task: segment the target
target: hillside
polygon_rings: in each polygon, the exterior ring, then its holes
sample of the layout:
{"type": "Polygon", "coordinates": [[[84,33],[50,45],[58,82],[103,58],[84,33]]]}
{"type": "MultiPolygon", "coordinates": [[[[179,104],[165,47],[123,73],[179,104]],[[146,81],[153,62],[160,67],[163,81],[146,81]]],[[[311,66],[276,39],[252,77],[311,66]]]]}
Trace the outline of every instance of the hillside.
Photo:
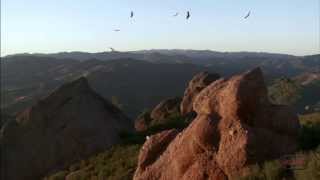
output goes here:
{"type": "MultiPolygon", "coordinates": [[[[254,99],[263,99],[265,88],[259,85],[264,82],[259,77],[248,75],[245,80],[240,76],[235,77],[228,81],[219,81],[205,89],[197,99],[196,108],[201,115],[191,125],[175,126],[182,123],[183,117],[176,117],[160,128],[156,127],[145,131],[131,134],[122,134],[122,144],[115,146],[111,149],[91,157],[77,162],[65,169],[48,175],[45,180],[57,180],[66,178],[71,180],[80,179],[132,179],[135,170],[146,165],[151,167],[146,169],[147,173],[152,169],[156,174],[174,171],[175,168],[169,168],[165,166],[160,166],[157,168],[153,168],[154,164],[165,162],[168,166],[183,168],[180,163],[184,165],[188,163],[193,163],[196,161],[187,161],[183,158],[179,160],[179,157],[190,157],[192,153],[205,154],[193,157],[200,162],[198,166],[194,166],[187,171],[192,171],[196,168],[203,167],[207,163],[204,149],[208,149],[208,151],[214,151],[210,143],[228,143],[232,138],[242,138],[237,133],[241,133],[241,129],[237,130],[230,134],[230,131],[224,130],[218,130],[225,134],[211,140],[211,138],[206,138],[206,135],[211,135],[217,131],[214,127],[216,123],[222,123],[217,120],[212,121],[202,117],[206,116],[208,109],[212,111],[217,111],[221,114],[214,118],[225,117],[236,113],[218,108],[214,105],[211,106],[216,100],[226,102],[224,103],[215,102],[218,104],[224,104],[230,102],[235,102],[229,98],[239,98],[232,94],[238,91],[230,91],[231,88],[238,84],[240,96],[239,97],[243,103],[235,104],[230,104],[235,110],[238,105],[240,110],[247,110],[239,113],[239,117],[247,117],[245,113],[253,113],[255,123],[251,123],[241,120],[240,122],[248,125],[243,126],[249,131],[250,136],[257,138],[258,134],[262,133],[265,142],[266,136],[271,134],[264,131],[272,131],[278,136],[277,140],[273,139],[270,144],[268,142],[268,151],[264,151],[265,146],[254,147],[248,156],[258,157],[251,154],[254,153],[271,153],[270,149],[275,150],[280,150],[283,145],[273,146],[283,137],[284,139],[288,135],[293,135],[297,129],[293,126],[283,126],[284,118],[289,118],[286,120],[293,120],[287,111],[283,111],[284,106],[270,106],[266,101],[262,101],[254,106],[250,106],[250,102],[246,96],[250,97],[252,95],[259,97],[254,99]],[[276,108],[280,108],[278,119],[270,113],[269,116],[265,114],[258,115],[254,109],[260,109],[276,108]],[[177,128],[180,133],[176,136],[175,140],[168,139],[165,135],[170,128],[177,128]],[[166,158],[173,151],[180,151],[172,155],[169,161],[160,160],[166,158]],[[213,103],[205,103],[209,99],[200,97],[203,96],[212,98],[213,103]],[[225,94],[230,93],[227,99],[218,97],[225,94]],[[171,142],[173,145],[164,145],[167,141],[171,142]],[[257,83],[245,83],[248,81],[257,81],[257,83]],[[273,119],[276,123],[266,123],[273,119]],[[254,131],[253,127],[258,127],[259,131],[254,131]],[[220,86],[220,83],[226,83],[226,86],[220,86]],[[244,107],[251,107],[252,112],[244,107]],[[157,158],[153,157],[158,154],[162,154],[157,158]],[[240,90],[240,87],[246,89],[246,91],[240,90]],[[264,129],[264,124],[269,127],[264,129]],[[182,148],[181,145],[189,145],[182,148]],[[204,126],[202,129],[197,126],[204,126]],[[187,151],[190,147],[192,151],[187,151]],[[174,145],[178,142],[179,146],[174,145]],[[226,138],[222,141],[220,138],[226,138]],[[235,136],[230,138],[227,136],[235,136]],[[242,83],[235,83],[238,81],[242,83]],[[159,142],[161,146],[157,145],[159,142]]],[[[319,157],[320,134],[319,123],[320,118],[319,114],[312,114],[308,115],[300,116],[300,121],[302,125],[302,129],[299,133],[299,148],[296,154],[288,156],[294,161],[295,157],[303,160],[303,165],[299,164],[291,169],[286,169],[286,161],[282,157],[255,164],[249,167],[249,174],[240,179],[257,179],[257,180],[290,178],[298,180],[311,179],[317,179],[319,176],[319,157]]],[[[231,153],[243,152],[229,150],[240,147],[235,145],[229,147],[227,155],[223,158],[229,158],[231,153]]],[[[212,171],[217,165],[212,164],[206,168],[202,168],[198,171],[212,171]]],[[[207,176],[198,176],[204,179],[213,174],[207,174],[207,176]]],[[[259,143],[263,141],[252,141],[252,143],[259,143]]],[[[219,120],[227,122],[228,118],[219,120]]],[[[259,158],[266,158],[266,155],[259,158]]],[[[219,145],[224,148],[224,144],[219,145]]],[[[253,148],[252,145],[247,148],[253,148]]],[[[223,153],[226,151],[222,151],[218,153],[223,153]]]]}
{"type": "Polygon", "coordinates": [[[291,78],[284,78],[276,79],[269,87],[269,94],[272,101],[277,104],[283,104],[290,105],[294,106],[297,112],[302,113],[308,113],[318,111],[320,111],[320,82],[320,74],[315,72],[311,73],[304,73],[298,76],[291,78]]]}
{"type": "MultiPolygon", "coordinates": [[[[21,54],[24,56],[29,56],[48,57],[60,59],[72,59],[84,61],[84,60],[97,59],[107,61],[117,59],[129,58],[143,60],[148,62],[165,63],[189,63],[211,67],[216,72],[225,75],[229,75],[237,73],[256,67],[260,66],[268,76],[276,77],[277,76],[293,76],[305,71],[318,70],[320,69],[320,54],[309,56],[296,56],[284,54],[267,53],[259,52],[221,52],[206,50],[158,50],[147,50],[123,52],[102,52],[98,53],[76,52],[65,52],[49,54],[21,54]]],[[[15,55],[11,55],[7,57],[15,57],[15,55]]]]}
{"type": "MultiPolygon", "coordinates": [[[[184,89],[187,85],[188,80],[197,73],[205,71],[217,73],[224,76],[228,76],[254,67],[261,66],[266,76],[267,83],[273,80],[282,77],[295,78],[304,74],[316,72],[320,69],[320,64],[319,55],[300,57],[287,55],[264,53],[250,53],[246,52],[238,53],[222,53],[210,51],[176,50],[153,50],[151,51],[100,53],[87,53],[77,52],[50,54],[31,54],[13,55],[5,57],[1,59],[1,67],[2,83],[1,92],[3,96],[1,100],[1,108],[10,113],[16,113],[33,104],[42,97],[47,95],[58,86],[83,76],[87,77],[93,88],[104,97],[112,101],[125,111],[130,116],[134,117],[145,109],[152,108],[160,101],[165,98],[178,96],[182,96],[184,89]],[[138,58],[142,60],[131,59],[133,58],[138,58]]],[[[315,104],[310,97],[306,103],[299,104],[299,110],[303,106],[315,104]]],[[[314,91],[313,85],[305,92],[314,91]]]]}
{"type": "Polygon", "coordinates": [[[32,104],[42,97],[46,95],[60,85],[78,78],[84,76],[88,79],[90,86],[104,97],[114,102],[129,115],[135,116],[146,108],[150,108],[163,99],[169,97],[182,95],[189,79],[196,73],[207,70],[207,68],[190,64],[163,63],[159,64],[131,59],[120,59],[108,61],[92,60],[87,61],[63,60],[39,57],[33,58],[29,56],[4,58],[2,61],[3,84],[1,90],[4,98],[2,98],[2,107],[11,113],[15,113],[32,104]]]}
{"type": "MultiPolygon", "coordinates": [[[[67,177],[67,175],[71,174],[75,175],[70,180],[82,179],[99,178],[107,178],[111,180],[116,180],[120,179],[125,180],[131,180],[135,169],[137,165],[138,154],[141,144],[137,143],[133,143],[128,145],[122,145],[116,146],[109,150],[87,159],[85,159],[74,164],[64,170],[48,175],[44,180],[61,180],[67,177]],[[124,160],[123,156],[130,157],[125,159],[124,160]]],[[[253,166],[251,171],[251,175],[242,179],[247,180],[253,179],[260,180],[265,180],[266,177],[279,179],[286,170],[280,166],[279,160],[265,162],[264,164],[253,166]]],[[[318,150],[302,153],[296,153],[299,158],[302,154],[306,159],[306,168],[302,170],[298,169],[293,172],[296,180],[303,180],[307,179],[318,178],[319,166],[319,160],[317,159],[320,155],[320,146],[318,150]]],[[[143,136],[141,139],[143,140],[143,136]]]]}
{"type": "Polygon", "coordinates": [[[13,119],[8,121],[1,129],[0,137],[1,159],[5,166],[1,168],[2,178],[9,180],[16,180],[20,179],[29,180],[39,179],[44,174],[61,167],[67,166],[76,161],[106,150],[112,146],[120,142],[120,133],[125,132],[131,132],[133,129],[133,123],[120,110],[104,99],[90,88],[85,78],[81,78],[73,82],[64,84],[46,98],[42,99],[36,104],[20,113],[13,119]]]}

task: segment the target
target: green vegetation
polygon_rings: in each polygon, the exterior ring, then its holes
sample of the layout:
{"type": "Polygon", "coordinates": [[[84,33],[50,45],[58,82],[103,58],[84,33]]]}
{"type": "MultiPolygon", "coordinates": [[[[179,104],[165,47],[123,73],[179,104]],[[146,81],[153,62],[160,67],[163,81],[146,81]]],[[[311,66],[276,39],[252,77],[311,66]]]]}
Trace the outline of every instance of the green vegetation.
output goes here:
{"type": "Polygon", "coordinates": [[[68,171],[61,171],[57,173],[48,178],[44,178],[47,180],[64,180],[68,173],[68,171]]]}
{"type": "MultiPolygon", "coordinates": [[[[123,180],[132,179],[136,166],[139,150],[144,142],[146,136],[157,133],[163,130],[174,128],[181,129],[185,128],[189,122],[179,116],[175,116],[167,120],[165,124],[157,124],[150,127],[146,132],[132,133],[121,132],[122,144],[114,146],[109,150],[72,165],[66,170],[58,172],[46,178],[46,180],[58,180],[63,179],[68,175],[70,179],[82,180],[83,179],[94,179],[123,180]]],[[[240,178],[243,180],[278,180],[283,178],[301,180],[315,180],[320,179],[320,125],[320,113],[311,114],[300,116],[302,127],[299,140],[301,151],[295,155],[291,156],[291,159],[296,158],[304,160],[302,165],[288,169],[283,165],[279,159],[266,162],[262,164],[257,164],[250,167],[250,175],[240,178]]]]}
{"type": "Polygon", "coordinates": [[[295,158],[302,159],[304,165],[298,167],[294,167],[290,169],[286,169],[285,166],[281,166],[280,160],[277,160],[266,162],[263,164],[250,167],[250,175],[249,175],[240,179],[245,180],[276,180],[285,178],[289,179],[304,180],[316,180],[320,179],[320,112],[301,116],[300,117],[301,126],[302,124],[299,140],[301,153],[298,153],[290,158],[295,158]]]}
{"type": "Polygon", "coordinates": [[[294,176],[295,176],[297,180],[319,180],[320,178],[320,145],[317,150],[313,151],[306,155],[306,159],[307,163],[305,168],[303,169],[294,171],[294,176]]]}
{"type": "Polygon", "coordinates": [[[320,112],[316,113],[314,113],[303,115],[298,118],[300,118],[300,122],[302,125],[311,124],[320,124],[320,112]]]}
{"type": "Polygon", "coordinates": [[[135,170],[139,150],[141,145],[119,145],[113,147],[109,150],[103,153],[101,153],[86,160],[83,160],[70,166],[68,170],[58,172],[44,179],[47,180],[57,180],[64,179],[68,174],[70,180],[74,180],[101,179],[115,180],[128,179],[132,179],[132,176],[135,170]]]}
{"type": "Polygon", "coordinates": [[[125,132],[121,133],[120,136],[122,140],[122,144],[116,145],[110,149],[97,155],[93,156],[88,159],[83,160],[72,165],[66,170],[60,171],[45,178],[45,180],[63,180],[67,175],[70,180],[86,180],[90,179],[99,180],[105,179],[112,180],[131,180],[133,176],[134,172],[136,168],[139,151],[143,143],[145,142],[146,136],[160,132],[163,130],[175,128],[180,129],[188,126],[182,117],[177,116],[169,119],[167,122],[168,123],[156,125],[144,132],[129,133],[125,132]]]}
{"type": "Polygon", "coordinates": [[[299,113],[303,113],[320,112],[320,105],[319,101],[320,97],[320,80],[315,80],[307,84],[302,85],[300,81],[296,79],[281,78],[276,80],[270,85],[268,89],[270,101],[275,104],[290,105],[293,107],[295,111],[299,113]]]}
{"type": "Polygon", "coordinates": [[[270,99],[273,103],[277,104],[288,105],[292,105],[296,103],[301,97],[301,88],[297,83],[290,79],[286,78],[280,78],[282,79],[277,79],[268,89],[270,99]]]}
{"type": "Polygon", "coordinates": [[[269,161],[262,165],[259,165],[257,164],[250,167],[250,175],[246,176],[241,178],[241,180],[278,180],[282,178],[284,171],[284,170],[281,166],[280,162],[278,161],[269,161]]]}
{"type": "MultiPolygon", "coordinates": [[[[316,150],[304,153],[296,154],[296,157],[298,157],[302,159],[303,165],[302,165],[298,167],[294,167],[290,169],[286,169],[285,166],[281,165],[281,161],[280,160],[276,160],[267,162],[262,165],[255,165],[251,167],[250,168],[250,175],[241,178],[241,180],[277,180],[284,179],[307,180],[316,180],[320,179],[320,145],[318,149],[319,150],[316,150]]],[[[294,155],[292,158],[295,157],[294,155]]]]}
{"type": "Polygon", "coordinates": [[[150,127],[145,133],[153,134],[157,132],[159,132],[163,130],[175,128],[176,129],[182,129],[188,126],[189,122],[186,121],[184,117],[182,117],[178,114],[172,114],[168,119],[168,120],[162,122],[164,123],[152,122],[150,127]]]}
{"type": "Polygon", "coordinates": [[[300,148],[303,150],[310,150],[315,148],[320,145],[320,113],[315,113],[311,114],[300,116],[300,121],[302,126],[301,129],[299,140],[300,144],[300,148]]]}

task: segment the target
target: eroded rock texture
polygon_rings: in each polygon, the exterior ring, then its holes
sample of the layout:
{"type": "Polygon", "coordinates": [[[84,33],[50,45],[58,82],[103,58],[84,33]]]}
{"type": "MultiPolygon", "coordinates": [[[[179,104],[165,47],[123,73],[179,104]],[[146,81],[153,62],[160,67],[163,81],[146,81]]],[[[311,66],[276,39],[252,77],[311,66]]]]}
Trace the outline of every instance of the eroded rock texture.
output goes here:
{"type": "Polygon", "coordinates": [[[183,131],[179,133],[175,131],[166,131],[155,135],[145,142],[140,152],[138,167],[134,176],[134,180],[174,180],[178,179],[185,180],[203,180],[207,179],[218,180],[230,179],[233,177],[245,174],[247,166],[252,164],[295,152],[297,148],[296,138],[300,127],[297,116],[292,113],[288,107],[275,105],[271,104],[268,100],[267,91],[261,70],[258,68],[240,75],[231,77],[230,79],[220,79],[212,83],[198,94],[193,103],[193,108],[196,112],[197,116],[189,126],[183,131]]]}
{"type": "Polygon", "coordinates": [[[193,77],[193,79],[189,82],[188,86],[185,91],[180,107],[181,114],[185,116],[186,115],[193,112],[193,103],[197,95],[205,88],[214,81],[215,81],[221,77],[217,74],[211,74],[207,72],[201,72],[193,77]]]}
{"type": "Polygon", "coordinates": [[[144,131],[153,126],[161,124],[164,124],[171,120],[170,118],[180,116],[180,108],[181,98],[177,97],[173,98],[170,98],[162,101],[150,112],[144,112],[138,116],[136,120],[135,121],[135,129],[138,131],[144,131]]]}

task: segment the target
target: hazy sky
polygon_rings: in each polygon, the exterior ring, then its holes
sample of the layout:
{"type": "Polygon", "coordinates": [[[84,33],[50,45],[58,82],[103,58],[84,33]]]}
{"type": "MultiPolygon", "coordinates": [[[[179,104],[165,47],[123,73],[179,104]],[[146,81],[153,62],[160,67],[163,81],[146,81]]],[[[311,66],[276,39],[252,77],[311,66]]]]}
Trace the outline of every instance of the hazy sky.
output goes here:
{"type": "Polygon", "coordinates": [[[1,55],[26,52],[39,52],[43,53],[65,51],[86,51],[91,52],[108,51],[111,46],[120,51],[147,49],[208,49],[220,51],[259,51],[285,53],[300,55],[320,53],[320,7],[319,0],[160,0],[53,0],[49,1],[39,0],[1,0],[1,55]],[[185,15],[187,10],[191,10],[191,17],[187,22],[185,15]],[[242,19],[250,9],[252,13],[248,20],[242,19]],[[128,18],[132,9],[135,13],[134,19],[128,18]],[[181,14],[177,17],[172,16],[177,12],[181,14]],[[121,29],[121,32],[114,32],[113,29],[121,29]]]}

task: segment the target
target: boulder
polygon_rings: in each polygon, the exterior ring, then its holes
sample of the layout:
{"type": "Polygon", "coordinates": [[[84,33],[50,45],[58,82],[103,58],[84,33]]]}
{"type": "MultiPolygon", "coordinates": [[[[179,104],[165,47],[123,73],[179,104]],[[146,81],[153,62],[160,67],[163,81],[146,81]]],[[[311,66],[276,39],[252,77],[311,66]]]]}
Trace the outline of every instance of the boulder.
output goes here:
{"type": "Polygon", "coordinates": [[[136,131],[140,132],[142,131],[146,131],[149,127],[150,124],[152,120],[150,116],[150,112],[149,111],[145,111],[147,112],[144,112],[137,117],[135,121],[135,127],[136,131]]]}
{"type": "Polygon", "coordinates": [[[165,150],[168,145],[175,137],[178,133],[178,131],[176,130],[167,130],[162,132],[152,136],[152,137],[147,139],[144,146],[141,150],[144,153],[140,153],[139,156],[139,166],[142,168],[144,168],[153,163],[158,158],[158,154],[160,154],[165,150]]]}
{"type": "Polygon", "coordinates": [[[137,117],[135,121],[135,129],[140,132],[141,131],[145,131],[152,126],[163,124],[164,124],[171,120],[172,117],[175,117],[180,115],[180,106],[181,98],[177,97],[173,98],[170,98],[162,101],[150,112],[148,111],[144,112],[137,117]]]}
{"type": "Polygon", "coordinates": [[[161,102],[152,110],[151,114],[151,118],[155,121],[161,121],[176,115],[179,115],[180,113],[180,108],[181,98],[177,97],[175,98],[173,98],[167,99],[161,102]]]}
{"type": "Polygon", "coordinates": [[[151,179],[168,180],[172,180],[176,179],[187,180],[195,179],[200,180],[210,179],[215,180],[223,180],[241,176],[246,174],[249,165],[280,157],[286,154],[294,153],[297,149],[297,138],[300,125],[297,117],[287,106],[279,106],[271,104],[268,100],[267,91],[261,70],[258,68],[240,75],[234,76],[229,79],[221,79],[214,82],[200,92],[195,99],[193,104],[193,108],[196,112],[197,116],[187,128],[175,136],[170,143],[166,142],[165,150],[152,150],[152,152],[158,152],[158,154],[152,153],[147,153],[152,148],[158,147],[157,142],[161,143],[161,139],[159,135],[151,136],[153,146],[147,141],[140,151],[140,157],[145,157],[142,159],[148,159],[148,155],[153,160],[143,165],[143,160],[139,157],[139,162],[134,176],[134,180],[147,180],[151,179]]]}
{"type": "Polygon", "coordinates": [[[58,168],[67,166],[76,161],[105,150],[120,141],[119,133],[123,131],[132,131],[133,127],[132,122],[117,108],[97,94],[90,88],[85,78],[81,78],[77,80],[62,86],[47,97],[18,115],[15,120],[9,122],[3,127],[0,137],[0,144],[3,151],[3,158],[2,177],[7,180],[29,180],[39,179],[48,172],[58,168]]]}
{"type": "Polygon", "coordinates": [[[205,88],[210,84],[220,78],[221,77],[217,74],[211,74],[207,72],[201,72],[193,77],[193,78],[189,83],[187,88],[184,93],[184,94],[180,107],[181,114],[185,116],[186,115],[193,112],[193,102],[197,95],[205,88]]]}

